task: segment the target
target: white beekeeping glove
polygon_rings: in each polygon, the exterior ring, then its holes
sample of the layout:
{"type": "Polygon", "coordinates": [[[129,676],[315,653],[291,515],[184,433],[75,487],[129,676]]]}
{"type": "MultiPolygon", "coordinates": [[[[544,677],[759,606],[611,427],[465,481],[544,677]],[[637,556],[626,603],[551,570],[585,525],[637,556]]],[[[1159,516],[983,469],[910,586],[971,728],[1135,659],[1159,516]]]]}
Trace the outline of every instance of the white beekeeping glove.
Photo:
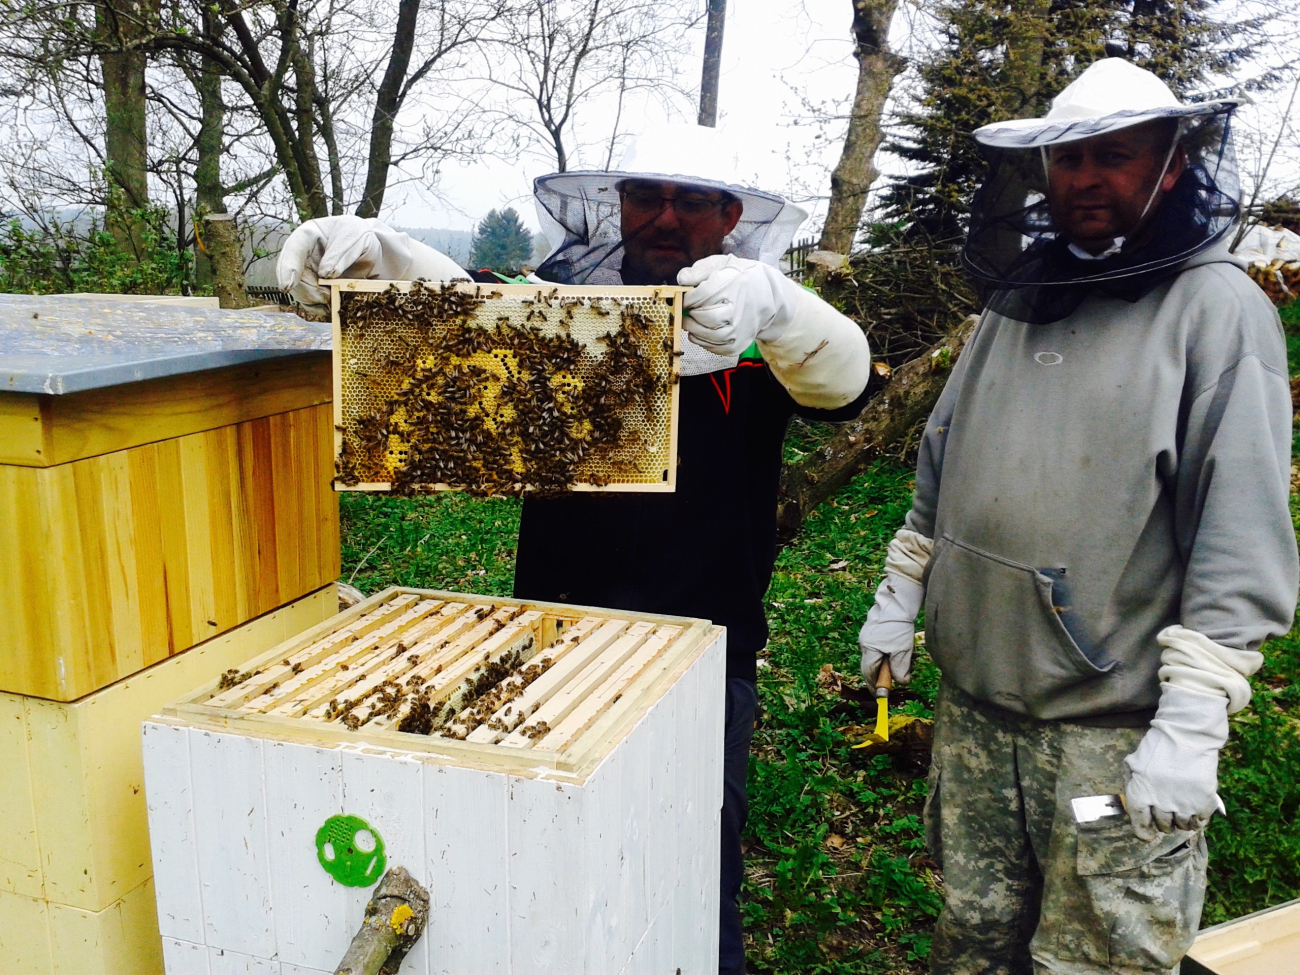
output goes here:
{"type": "Polygon", "coordinates": [[[1174,829],[1195,830],[1205,827],[1215,810],[1224,810],[1217,792],[1218,755],[1228,737],[1227,699],[1224,695],[1202,693],[1166,682],[1161,684],[1161,698],[1152,724],[1135,751],[1124,760],[1127,808],[1136,836],[1145,841],[1153,840],[1159,832],[1169,832],[1174,829]]]}
{"type": "Polygon", "coordinates": [[[1227,647],[1190,628],[1173,624],[1156,635],[1162,650],[1161,699],[1150,729],[1135,752],[1125,759],[1127,781],[1126,796],[1130,818],[1138,837],[1147,840],[1172,829],[1199,829],[1207,823],[1215,810],[1225,811],[1217,792],[1217,757],[1228,736],[1227,715],[1244,708],[1252,694],[1247,677],[1257,671],[1264,661],[1260,652],[1227,647]]]}
{"type": "Polygon", "coordinates": [[[434,281],[468,279],[467,273],[449,258],[406,234],[393,231],[376,219],[351,216],[336,216],[309,220],[294,230],[284,242],[277,263],[277,283],[305,307],[318,312],[329,313],[329,291],[318,284],[320,279],[343,278],[369,278],[395,280],[424,279],[434,281]]]}
{"type": "Polygon", "coordinates": [[[775,342],[793,319],[801,287],[770,265],[729,255],[715,255],[703,259],[678,272],[678,284],[694,289],[685,295],[683,327],[696,344],[718,355],[731,356],[743,352],[757,339],[775,342]]]}
{"type": "Polygon", "coordinates": [[[910,682],[915,636],[915,621],[924,601],[925,590],[921,581],[932,550],[933,541],[907,528],[899,530],[889,545],[886,562],[886,572],[875,593],[875,600],[860,631],[858,640],[861,653],[861,672],[873,685],[878,677],[882,661],[888,657],[892,680],[903,686],[910,682]]]}

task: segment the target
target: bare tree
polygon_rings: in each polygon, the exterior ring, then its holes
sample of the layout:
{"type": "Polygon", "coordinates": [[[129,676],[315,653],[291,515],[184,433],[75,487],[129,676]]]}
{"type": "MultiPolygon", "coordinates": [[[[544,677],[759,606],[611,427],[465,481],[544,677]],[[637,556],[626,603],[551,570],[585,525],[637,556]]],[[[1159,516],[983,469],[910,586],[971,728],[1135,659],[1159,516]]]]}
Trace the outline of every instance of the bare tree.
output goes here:
{"type": "MultiPolygon", "coordinates": [[[[420,150],[414,147],[394,158],[394,131],[398,115],[413,90],[435,69],[448,72],[462,70],[485,28],[504,13],[504,0],[492,0],[463,13],[440,2],[433,13],[433,22],[425,24],[417,30],[422,0],[400,0],[387,66],[376,90],[370,133],[367,173],[361,200],[356,211],[358,216],[375,217],[380,212],[392,167],[420,150]],[[417,34],[424,43],[413,70],[417,34]]],[[[427,130],[424,146],[434,141],[444,149],[444,154],[451,154],[467,136],[468,120],[463,113],[450,113],[447,123],[430,139],[427,130]]]]}
{"type": "Polygon", "coordinates": [[[677,63],[684,53],[686,31],[696,22],[693,12],[668,0],[525,0],[498,21],[487,41],[494,70],[485,78],[500,90],[499,102],[506,107],[494,109],[497,120],[507,122],[515,132],[507,151],[539,151],[553,158],[558,172],[570,169],[583,144],[578,131],[578,111],[595,116],[607,97],[617,101],[613,131],[597,139],[610,159],[622,114],[623,99],[631,92],[650,89],[668,100],[686,95],[676,83],[677,63]]]}
{"type": "Polygon", "coordinates": [[[154,9],[142,0],[107,0],[95,6],[100,65],[105,106],[105,153],[106,173],[113,191],[121,194],[123,206],[109,210],[109,228],[124,251],[139,254],[141,247],[138,224],[127,214],[148,204],[145,53],[137,43],[148,32],[154,9]]]}
{"type": "Polygon", "coordinates": [[[708,0],[706,34],[703,61],[699,108],[698,125],[716,127],[717,119],[721,58],[725,24],[726,0],[708,0]]]}
{"type": "Polygon", "coordinates": [[[854,55],[859,67],[855,93],[842,152],[830,179],[831,191],[827,215],[819,244],[819,249],[845,254],[851,252],[870,188],[878,175],[873,159],[883,139],[882,114],[895,77],[904,69],[904,59],[890,51],[886,41],[898,0],[853,0],[853,19],[854,55]]]}

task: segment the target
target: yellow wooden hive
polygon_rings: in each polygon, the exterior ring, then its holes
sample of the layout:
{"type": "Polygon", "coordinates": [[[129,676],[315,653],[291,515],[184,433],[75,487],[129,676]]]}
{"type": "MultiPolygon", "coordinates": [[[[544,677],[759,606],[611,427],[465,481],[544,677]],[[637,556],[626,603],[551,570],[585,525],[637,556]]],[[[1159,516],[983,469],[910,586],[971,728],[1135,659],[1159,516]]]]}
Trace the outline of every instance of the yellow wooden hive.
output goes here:
{"type": "Polygon", "coordinates": [[[0,816],[11,829],[0,860],[0,971],[7,975],[150,975],[161,970],[143,787],[140,722],[168,700],[336,612],[339,556],[337,499],[331,489],[332,415],[328,331],[292,316],[222,311],[191,299],[112,296],[1,296],[0,312],[0,616],[6,627],[0,665],[0,816]]]}
{"type": "Polygon", "coordinates": [[[330,489],[331,415],[328,354],[316,352],[60,395],[0,392],[0,542],[0,617],[6,621],[5,653],[0,653],[0,690],[66,701],[74,700],[333,582],[340,572],[337,502],[330,489]]]}
{"type": "Polygon", "coordinates": [[[341,489],[419,491],[458,489],[484,494],[551,493],[568,490],[672,491],[675,485],[677,413],[682,288],[448,284],[351,280],[333,282],[336,446],[336,486],[341,489]]]}

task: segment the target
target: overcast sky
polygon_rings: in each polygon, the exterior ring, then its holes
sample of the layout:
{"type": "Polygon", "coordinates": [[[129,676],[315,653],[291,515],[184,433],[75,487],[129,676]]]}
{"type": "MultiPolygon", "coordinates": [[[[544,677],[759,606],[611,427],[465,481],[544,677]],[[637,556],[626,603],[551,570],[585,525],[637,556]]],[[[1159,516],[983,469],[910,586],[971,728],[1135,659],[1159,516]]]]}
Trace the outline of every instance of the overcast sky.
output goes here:
{"type": "MultiPolygon", "coordinates": [[[[829,173],[840,146],[825,148],[816,140],[816,127],[792,125],[792,117],[801,111],[800,99],[791,86],[818,101],[850,98],[857,78],[850,37],[851,4],[846,0],[731,0],[727,11],[719,103],[722,125],[753,149],[745,164],[752,166],[758,187],[796,197],[827,193],[829,173]]],[[[383,215],[395,225],[470,229],[490,209],[513,205],[534,229],[537,223],[531,197],[531,179],[554,170],[554,161],[534,156],[513,164],[481,157],[470,166],[452,164],[445,167],[435,193],[411,182],[393,188],[390,197],[397,206],[383,215]]],[[[697,27],[692,57],[681,65],[681,82],[687,86],[699,86],[704,29],[697,27]]],[[[670,108],[650,100],[631,114],[648,121],[668,119],[670,108]]],[[[695,105],[679,101],[676,118],[694,121],[695,105]]]]}
{"type": "MultiPolygon", "coordinates": [[[[722,126],[751,148],[745,164],[753,169],[753,185],[793,198],[815,214],[798,236],[808,236],[820,223],[831,170],[841,147],[843,125],[812,125],[806,103],[846,110],[858,73],[850,38],[852,7],[849,0],[730,0],[727,12],[719,102],[722,126]]],[[[514,206],[533,229],[538,226],[531,197],[531,179],[554,170],[554,160],[538,156],[507,162],[483,156],[470,165],[448,164],[434,188],[410,181],[391,187],[383,218],[396,225],[470,230],[489,209],[514,206]]],[[[1239,112],[1238,147],[1245,181],[1272,154],[1272,194],[1300,183],[1300,156],[1292,133],[1275,150],[1273,141],[1293,92],[1289,83],[1239,112]]],[[[890,45],[900,53],[915,54],[930,41],[924,24],[915,22],[915,7],[902,3],[891,30],[890,45]]],[[[668,105],[657,99],[644,99],[623,117],[649,120],[695,119],[696,105],[684,99],[668,105]]],[[[704,30],[702,22],[694,31],[692,55],[681,64],[679,82],[686,87],[698,87],[704,30]]],[[[1297,45],[1293,21],[1273,41],[1283,49],[1264,53],[1264,60],[1276,65],[1292,61],[1297,45]]],[[[587,110],[585,133],[599,138],[609,131],[613,102],[587,110]]],[[[599,168],[604,158],[592,153],[570,168],[599,168]]],[[[888,170],[888,158],[877,163],[888,170]]],[[[1240,0],[1247,9],[1253,0],[1240,0]]]]}

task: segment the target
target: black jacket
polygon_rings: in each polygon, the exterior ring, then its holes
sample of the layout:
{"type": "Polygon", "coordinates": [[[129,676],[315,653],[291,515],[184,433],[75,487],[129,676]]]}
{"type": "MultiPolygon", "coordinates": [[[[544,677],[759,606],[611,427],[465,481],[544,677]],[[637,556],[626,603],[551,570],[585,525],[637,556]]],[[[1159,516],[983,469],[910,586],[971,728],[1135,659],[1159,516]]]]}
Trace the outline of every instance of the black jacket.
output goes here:
{"type": "Polygon", "coordinates": [[[790,418],[796,413],[809,419],[839,421],[857,416],[870,394],[870,384],[855,401],[833,412],[799,407],[760,359],[742,359],[734,369],[681,379],[677,482],[674,494],[576,493],[555,499],[529,499],[524,502],[513,593],[519,598],[703,618],[727,627],[727,676],[755,680],[757,651],[766,644],[768,633],[762,602],[774,568],[777,494],[783,441],[790,418]]]}

